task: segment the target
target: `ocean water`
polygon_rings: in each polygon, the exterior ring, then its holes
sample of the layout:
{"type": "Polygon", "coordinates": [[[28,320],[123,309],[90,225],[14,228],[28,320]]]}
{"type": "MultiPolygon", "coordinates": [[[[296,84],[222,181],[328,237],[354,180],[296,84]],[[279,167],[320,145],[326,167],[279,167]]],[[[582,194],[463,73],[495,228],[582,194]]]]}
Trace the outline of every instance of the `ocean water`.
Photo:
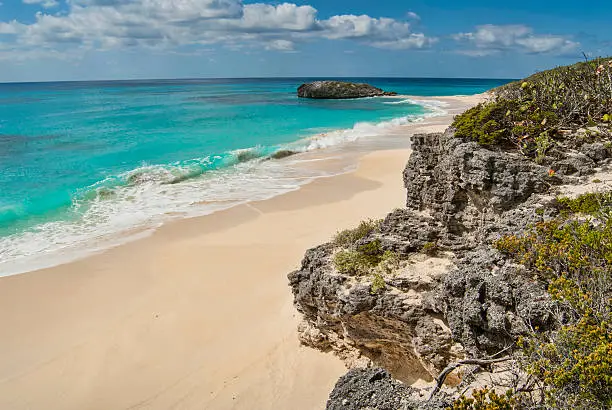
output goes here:
{"type": "MultiPolygon", "coordinates": [[[[0,276],[48,265],[54,256],[86,249],[102,248],[119,235],[136,235],[169,219],[210,213],[249,201],[268,198],[292,190],[325,172],[287,167],[288,161],[270,160],[270,156],[281,150],[310,151],[350,142],[360,138],[372,138],[392,127],[439,113],[441,108],[419,105],[403,96],[353,100],[331,101],[297,99],[296,87],[310,79],[226,79],[221,80],[176,80],[0,84],[0,276]]],[[[507,82],[503,80],[417,79],[378,79],[350,79],[367,82],[402,95],[434,96],[476,94],[507,82]]]]}

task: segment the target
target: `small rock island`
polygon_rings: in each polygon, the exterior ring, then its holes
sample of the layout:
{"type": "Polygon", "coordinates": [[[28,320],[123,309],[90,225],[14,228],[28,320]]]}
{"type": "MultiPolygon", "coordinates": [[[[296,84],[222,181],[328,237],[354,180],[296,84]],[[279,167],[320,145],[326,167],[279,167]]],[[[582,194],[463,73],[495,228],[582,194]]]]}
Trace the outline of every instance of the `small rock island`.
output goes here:
{"type": "Polygon", "coordinates": [[[336,81],[316,81],[311,83],[303,84],[297,90],[299,98],[324,99],[348,99],[381,96],[393,96],[398,94],[394,92],[387,92],[379,88],[367,84],[336,81]]]}

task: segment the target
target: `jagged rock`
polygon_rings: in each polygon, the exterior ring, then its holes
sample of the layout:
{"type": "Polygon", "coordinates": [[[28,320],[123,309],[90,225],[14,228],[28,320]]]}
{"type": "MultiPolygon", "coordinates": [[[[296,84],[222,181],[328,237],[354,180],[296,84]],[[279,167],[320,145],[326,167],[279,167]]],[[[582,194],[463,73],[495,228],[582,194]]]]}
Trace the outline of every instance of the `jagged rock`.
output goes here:
{"type": "Polygon", "coordinates": [[[514,343],[518,337],[527,331],[525,323],[538,326],[543,330],[553,326],[551,311],[553,304],[543,284],[530,278],[522,267],[507,262],[488,247],[483,246],[463,256],[455,269],[445,276],[435,295],[438,304],[452,331],[454,340],[459,341],[472,357],[497,353],[514,343]]]}
{"type": "MultiPolygon", "coordinates": [[[[376,236],[384,249],[399,252],[407,256],[421,249],[426,243],[436,243],[444,249],[459,252],[456,256],[461,265],[457,268],[447,259],[410,259],[411,263],[386,280],[388,288],[376,294],[370,293],[370,280],[339,274],[332,265],[333,245],[327,244],[307,251],[300,270],[289,275],[296,306],[304,315],[306,335],[301,338],[303,342],[325,350],[332,350],[352,363],[361,355],[378,365],[386,367],[398,379],[409,382],[419,379],[431,380],[451,361],[465,353],[454,347],[453,337],[467,348],[471,354],[504,348],[508,341],[525,330],[517,316],[513,300],[521,299],[522,281],[517,279],[517,286],[503,288],[503,282],[510,273],[496,281],[489,271],[489,261],[464,256],[481,243],[489,243],[507,228],[538,220],[534,204],[527,202],[532,195],[547,191],[550,186],[547,169],[516,155],[484,149],[475,143],[457,139],[450,131],[443,134],[414,136],[413,153],[404,172],[404,179],[408,197],[406,209],[397,210],[388,215],[376,236]],[[521,203],[527,204],[522,211],[516,211],[521,203]],[[314,338],[312,328],[320,331],[314,338]],[[427,260],[435,264],[428,267],[427,260]]],[[[373,239],[365,238],[364,243],[373,239]]]]}
{"type": "Polygon", "coordinates": [[[294,294],[296,307],[304,316],[305,323],[300,326],[301,340],[306,344],[325,350],[332,350],[353,364],[361,355],[392,371],[395,377],[410,383],[420,379],[430,380],[451,360],[457,357],[451,348],[453,344],[450,329],[445,325],[441,315],[428,309],[428,304],[423,299],[436,285],[441,277],[453,265],[446,259],[419,258],[413,261],[387,280],[389,285],[398,286],[375,294],[370,293],[370,283],[368,278],[354,278],[335,272],[331,265],[332,246],[328,244],[308,251],[300,269],[290,274],[289,278],[294,294]],[[321,333],[314,333],[311,327],[316,327],[321,333]]]}
{"type": "MultiPolygon", "coordinates": [[[[371,278],[339,274],[333,266],[334,244],[325,244],[308,251],[299,270],[289,275],[296,308],[303,313],[304,322],[300,327],[301,340],[306,344],[336,353],[351,366],[375,365],[384,367],[397,379],[409,384],[417,380],[431,380],[449,363],[465,356],[487,356],[512,347],[517,338],[533,325],[543,330],[553,327],[551,312],[555,305],[547,293],[545,284],[532,278],[524,268],[509,261],[493,248],[494,241],[507,234],[519,234],[535,223],[555,217],[558,212],[553,206],[555,185],[580,183],[581,179],[567,174],[586,174],[609,159],[611,153],[605,144],[583,144],[580,151],[561,151],[554,156],[559,172],[551,176],[550,166],[541,166],[517,153],[490,149],[454,136],[453,129],[441,134],[415,135],[412,143],[413,152],[404,171],[404,182],[407,192],[406,208],[393,211],[384,219],[379,230],[363,239],[361,245],[379,239],[382,249],[401,253],[408,261],[399,271],[385,277],[386,288],[375,294],[370,293],[371,278]],[[439,257],[430,258],[418,253],[426,244],[435,244],[442,252],[439,257]]],[[[352,373],[338,385],[357,386],[355,391],[374,391],[357,376],[369,373],[352,373]]],[[[367,395],[356,394],[355,407],[327,407],[332,408],[375,408],[367,395]]],[[[407,393],[384,376],[385,386],[397,386],[403,396],[407,393]]],[[[451,384],[461,382],[454,372],[448,380],[451,384]]]]}
{"type": "Polygon", "coordinates": [[[610,157],[611,152],[611,148],[602,143],[593,143],[591,144],[583,144],[580,149],[581,153],[585,154],[587,156],[592,160],[596,162],[600,162],[610,157]]]}
{"type": "Polygon", "coordinates": [[[455,137],[451,129],[443,134],[415,135],[412,142],[413,152],[404,173],[404,182],[407,189],[407,211],[428,213],[430,229],[421,230],[421,235],[425,232],[434,237],[429,239],[452,249],[464,249],[473,247],[481,239],[477,232],[498,218],[500,214],[524,202],[533,194],[546,192],[550,186],[551,182],[548,176],[548,169],[525,159],[517,154],[486,149],[472,141],[464,141],[455,137]]]}
{"type": "MultiPolygon", "coordinates": [[[[553,162],[551,168],[561,175],[569,175],[578,174],[579,176],[588,175],[594,173],[595,161],[585,154],[579,153],[574,153],[561,160],[553,162]]],[[[605,155],[605,153],[600,151],[599,155],[605,155]]]]}
{"type": "Polygon", "coordinates": [[[298,97],[304,98],[321,99],[346,99],[370,97],[381,96],[392,96],[398,94],[393,92],[386,92],[379,88],[366,84],[360,84],[347,82],[333,81],[316,81],[312,83],[302,84],[298,89],[298,97]]]}
{"type": "Polygon", "coordinates": [[[367,369],[351,370],[344,376],[340,378],[332,392],[327,403],[326,410],[428,410],[443,409],[450,405],[443,395],[428,403],[422,398],[418,397],[417,391],[392,378],[386,370],[378,368],[376,369],[367,369]]]}

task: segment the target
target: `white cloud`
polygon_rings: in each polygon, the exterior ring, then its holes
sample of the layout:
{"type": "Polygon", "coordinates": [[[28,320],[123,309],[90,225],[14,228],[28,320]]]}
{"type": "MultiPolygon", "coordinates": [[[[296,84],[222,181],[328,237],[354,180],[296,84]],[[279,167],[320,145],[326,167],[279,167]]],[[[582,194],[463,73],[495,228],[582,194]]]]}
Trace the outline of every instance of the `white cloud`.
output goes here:
{"type": "Polygon", "coordinates": [[[3,22],[0,22],[0,34],[16,34],[18,25],[15,21],[7,23],[3,22]]]}
{"type": "MultiPolygon", "coordinates": [[[[421,33],[413,33],[408,22],[387,18],[375,18],[365,15],[338,15],[325,20],[317,20],[317,10],[309,5],[298,6],[289,2],[275,5],[265,3],[243,4],[241,0],[68,0],[68,13],[57,15],[38,13],[35,22],[28,24],[18,22],[0,23],[0,33],[14,35],[14,43],[22,48],[35,47],[57,50],[78,47],[85,49],[106,49],[137,46],[146,47],[171,47],[205,44],[225,44],[235,49],[246,46],[257,46],[271,50],[292,51],[297,42],[321,38],[333,40],[350,40],[375,47],[397,49],[424,48],[434,41],[421,33]]],[[[57,0],[23,0],[41,3],[57,0]]]]}
{"type": "Polygon", "coordinates": [[[39,4],[44,8],[52,8],[57,6],[60,4],[55,0],[23,0],[24,5],[25,4],[39,4]]]}
{"type": "Polygon", "coordinates": [[[410,23],[388,18],[375,18],[365,15],[339,15],[320,22],[320,26],[323,30],[322,35],[327,38],[332,39],[351,39],[361,41],[371,46],[380,48],[397,49],[424,48],[437,40],[427,37],[422,33],[412,33],[410,23]]]}
{"type": "Polygon", "coordinates": [[[422,20],[421,19],[420,15],[412,11],[410,11],[406,13],[406,16],[410,19],[418,21],[422,20]]]}
{"type": "Polygon", "coordinates": [[[524,25],[485,25],[478,26],[474,32],[460,33],[453,35],[452,38],[460,42],[464,42],[475,48],[471,49],[458,50],[459,53],[474,56],[484,56],[507,50],[517,50],[522,52],[536,54],[549,53],[560,54],[569,52],[574,50],[580,45],[564,36],[552,35],[542,35],[534,34],[533,29],[524,25]]]}
{"type": "Polygon", "coordinates": [[[294,43],[291,41],[279,39],[277,40],[273,40],[268,43],[265,48],[268,50],[284,51],[287,52],[294,51],[294,43]]]}
{"type": "Polygon", "coordinates": [[[369,44],[375,47],[399,50],[400,49],[412,49],[416,48],[419,49],[435,44],[438,40],[435,38],[430,38],[421,33],[416,34],[410,34],[410,36],[398,40],[388,41],[376,41],[369,44]]]}

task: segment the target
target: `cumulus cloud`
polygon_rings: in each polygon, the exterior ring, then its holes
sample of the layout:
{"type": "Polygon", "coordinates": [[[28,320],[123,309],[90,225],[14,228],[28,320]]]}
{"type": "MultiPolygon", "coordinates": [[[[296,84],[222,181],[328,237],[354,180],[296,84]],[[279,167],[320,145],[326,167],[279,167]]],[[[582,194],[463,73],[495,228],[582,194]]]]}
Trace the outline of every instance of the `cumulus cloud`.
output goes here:
{"type": "Polygon", "coordinates": [[[485,25],[478,26],[474,32],[460,33],[451,36],[457,41],[469,44],[474,48],[458,50],[460,53],[473,56],[484,56],[507,50],[516,50],[527,53],[536,54],[550,53],[561,54],[575,50],[580,45],[564,36],[552,35],[539,35],[534,33],[532,28],[524,25],[485,25]]]}
{"type": "MultiPolygon", "coordinates": [[[[172,47],[203,44],[225,44],[235,48],[241,46],[252,45],[271,50],[292,51],[296,43],[319,38],[354,41],[374,47],[394,49],[424,48],[435,41],[420,33],[413,33],[409,22],[386,18],[376,18],[365,15],[339,15],[323,20],[317,19],[317,10],[311,6],[288,3],[276,4],[261,3],[243,4],[241,0],[68,0],[69,11],[61,15],[38,13],[35,22],[28,24],[18,22],[0,23],[0,33],[13,34],[15,43],[23,47],[43,47],[54,49],[65,47],[92,49],[106,49],[137,46],[154,47],[172,47]]],[[[48,2],[57,0],[23,0],[30,2],[48,2]]]]}

